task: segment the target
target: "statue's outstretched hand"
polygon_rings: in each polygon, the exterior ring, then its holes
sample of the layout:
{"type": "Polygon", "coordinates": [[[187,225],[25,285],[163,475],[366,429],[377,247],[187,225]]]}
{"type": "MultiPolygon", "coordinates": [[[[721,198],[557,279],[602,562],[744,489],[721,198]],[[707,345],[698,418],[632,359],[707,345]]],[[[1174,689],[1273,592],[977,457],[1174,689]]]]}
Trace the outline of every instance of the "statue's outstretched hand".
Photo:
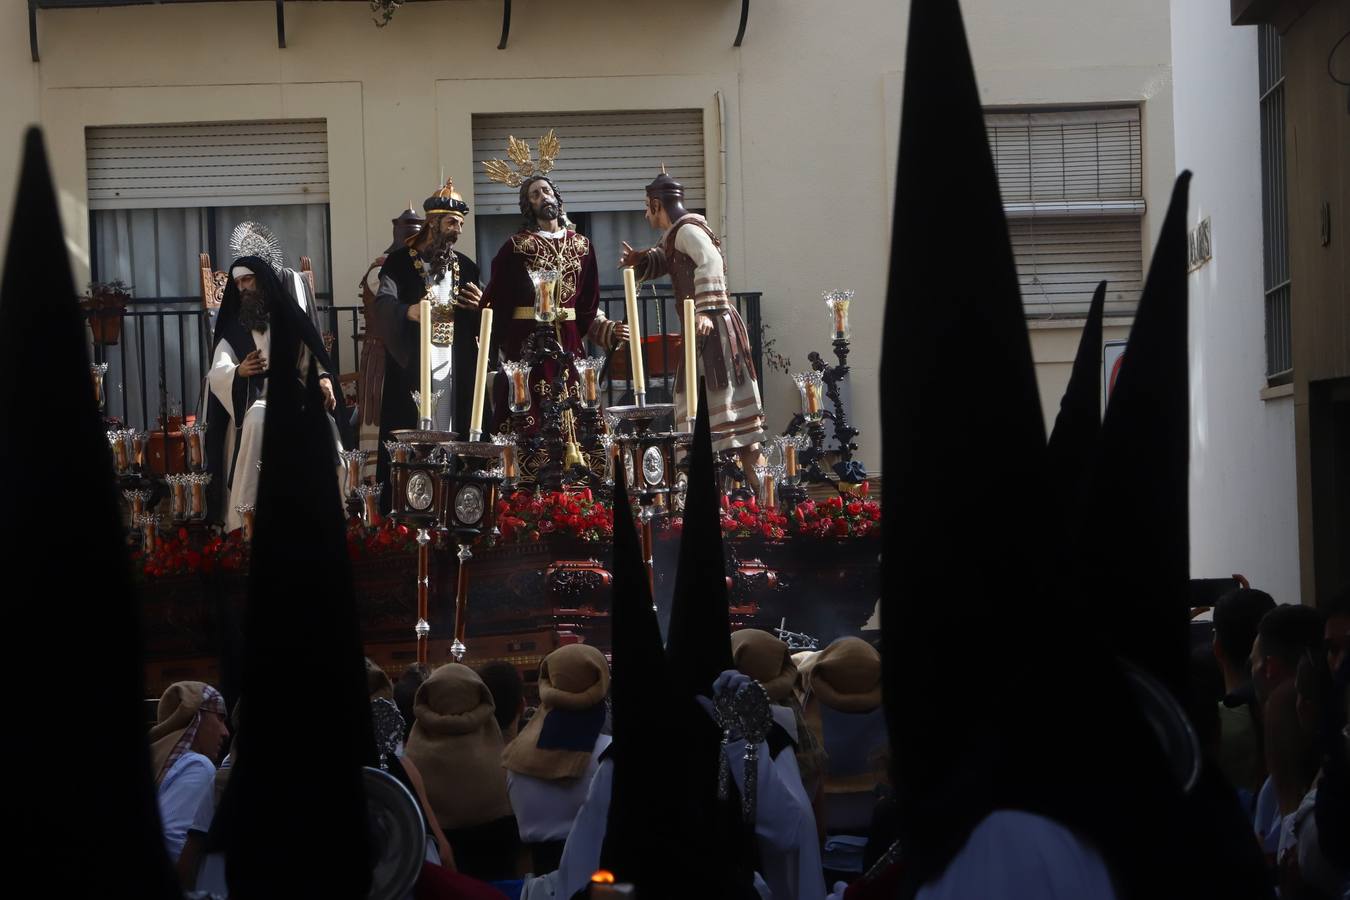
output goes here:
{"type": "Polygon", "coordinates": [[[636,250],[625,241],[621,241],[621,246],[619,268],[638,265],[642,260],[645,255],[645,251],[636,250]]]}

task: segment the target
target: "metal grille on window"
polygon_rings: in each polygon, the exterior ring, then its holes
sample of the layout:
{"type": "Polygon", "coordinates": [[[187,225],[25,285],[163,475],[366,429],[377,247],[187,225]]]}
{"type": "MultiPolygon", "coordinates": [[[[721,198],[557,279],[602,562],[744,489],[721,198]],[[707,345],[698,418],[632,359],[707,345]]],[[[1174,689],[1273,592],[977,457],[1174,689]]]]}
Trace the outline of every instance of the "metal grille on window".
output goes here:
{"type": "Polygon", "coordinates": [[[1286,375],[1292,368],[1290,281],[1286,168],[1284,75],[1281,38],[1272,25],[1260,25],[1258,35],[1258,63],[1259,69],[1265,310],[1266,332],[1266,372],[1268,379],[1286,375]]]}

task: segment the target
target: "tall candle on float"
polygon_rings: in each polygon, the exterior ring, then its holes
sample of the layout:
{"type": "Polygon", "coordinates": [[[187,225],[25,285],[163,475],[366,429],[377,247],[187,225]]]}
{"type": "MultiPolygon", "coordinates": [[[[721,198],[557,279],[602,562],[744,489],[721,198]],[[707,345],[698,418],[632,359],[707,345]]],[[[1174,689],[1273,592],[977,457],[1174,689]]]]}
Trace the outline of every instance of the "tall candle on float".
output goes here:
{"type": "Polygon", "coordinates": [[[645,405],[645,379],[644,362],[642,354],[642,334],[638,310],[636,284],[634,268],[626,265],[622,270],[625,295],[627,324],[630,332],[630,347],[633,389],[639,405],[645,405]]]}
{"type": "Polygon", "coordinates": [[[684,311],[684,352],[685,382],[684,386],[687,403],[687,417],[691,423],[696,419],[698,399],[697,390],[697,368],[696,345],[697,336],[696,325],[696,308],[693,298],[687,298],[683,301],[684,311]]]}

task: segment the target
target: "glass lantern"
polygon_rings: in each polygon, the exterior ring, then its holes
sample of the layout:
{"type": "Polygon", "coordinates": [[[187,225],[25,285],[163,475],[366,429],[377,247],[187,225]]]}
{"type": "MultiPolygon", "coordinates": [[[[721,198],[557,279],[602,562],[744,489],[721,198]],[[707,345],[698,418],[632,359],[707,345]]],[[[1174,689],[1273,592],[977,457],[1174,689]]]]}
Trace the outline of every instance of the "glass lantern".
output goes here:
{"type": "Polygon", "coordinates": [[[542,323],[551,323],[557,318],[558,310],[558,303],[556,295],[556,290],[560,272],[554,269],[531,270],[529,275],[535,290],[535,321],[542,323]]]}
{"type": "Polygon", "coordinates": [[[819,422],[822,418],[823,378],[819,372],[815,371],[793,374],[793,379],[799,389],[802,399],[802,413],[807,422],[819,422]]]}
{"type": "Polygon", "coordinates": [[[100,410],[104,409],[106,402],[106,396],[104,390],[104,380],[109,364],[105,362],[104,363],[92,364],[90,368],[97,408],[100,410]]]}
{"type": "Polygon", "coordinates": [[[492,440],[494,444],[503,447],[501,467],[501,474],[503,487],[509,489],[515,487],[519,476],[517,462],[517,450],[514,434],[494,434],[492,440]]]}
{"type": "Polygon", "coordinates": [[[783,483],[794,486],[800,482],[799,454],[808,444],[808,439],[801,435],[781,435],[773,439],[779,450],[783,471],[783,483]]]}
{"type": "Polygon", "coordinates": [[[848,314],[850,304],[855,292],[851,290],[833,290],[824,292],[822,296],[831,313],[831,338],[835,341],[845,341],[850,339],[850,331],[848,314]]]}
{"type": "Polygon", "coordinates": [[[605,361],[601,358],[588,356],[574,361],[575,366],[580,380],[580,399],[583,406],[588,409],[596,409],[599,405],[599,375],[605,361]]]}
{"type": "Polygon", "coordinates": [[[531,395],[528,381],[531,369],[530,363],[522,361],[510,361],[503,364],[502,368],[508,379],[510,396],[509,406],[511,411],[515,413],[523,413],[531,407],[531,395]]]}
{"type": "Polygon", "coordinates": [[[362,470],[367,458],[367,451],[359,449],[345,450],[340,454],[345,466],[344,494],[348,498],[356,496],[361,483],[362,470]]]}

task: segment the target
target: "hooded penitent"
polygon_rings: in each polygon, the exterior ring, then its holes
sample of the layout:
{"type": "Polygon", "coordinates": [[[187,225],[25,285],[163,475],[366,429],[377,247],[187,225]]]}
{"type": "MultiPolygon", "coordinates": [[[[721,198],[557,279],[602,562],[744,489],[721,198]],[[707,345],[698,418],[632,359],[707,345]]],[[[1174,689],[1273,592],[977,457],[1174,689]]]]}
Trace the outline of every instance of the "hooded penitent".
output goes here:
{"type": "Polygon", "coordinates": [[[502,754],[502,766],[511,771],[547,780],[577,778],[587,770],[606,717],[605,699],[610,685],[609,667],[603,653],[591,644],[571,644],[553,651],[541,663],[538,682],[540,708],[502,754]]]}
{"type": "Polygon", "coordinates": [[[819,654],[805,679],[806,698],[803,714],[805,722],[824,750],[826,761],[824,788],[827,794],[853,793],[873,790],[882,776],[881,764],[886,751],[886,732],[882,707],[881,658],[876,649],[860,638],[848,637],[834,641],[819,654]]]}
{"type": "Polygon", "coordinates": [[[40,679],[43,691],[68,701],[32,703],[22,717],[23,736],[56,736],[37,749],[22,738],[5,742],[4,769],[13,775],[5,801],[17,827],[9,839],[12,854],[46,897],[73,897],[98,893],[114,873],[120,895],[161,899],[179,895],[163,839],[144,728],[142,638],[109,445],[94,395],[87,344],[40,130],[27,131],[0,293],[0,375],[11,388],[0,395],[0,419],[7,429],[0,443],[0,470],[10,475],[1,541],[4,566],[14,584],[25,578],[51,589],[60,602],[14,601],[7,609],[6,627],[18,671],[40,679]],[[60,449],[39,453],[38,435],[57,415],[60,449]],[[113,818],[91,839],[89,810],[113,818]],[[79,635],[78,665],[61,656],[79,635]]]}
{"type": "Polygon", "coordinates": [[[493,696],[475,671],[467,666],[453,662],[436,669],[418,690],[414,706],[415,720],[405,752],[421,772],[431,808],[444,829],[458,829],[488,823],[511,815],[501,755],[504,744],[494,714],[493,696]]]}
{"type": "MultiPolygon", "coordinates": [[[[1069,828],[1100,852],[1125,897],[1168,896],[1199,889],[1201,865],[1184,857],[1183,797],[1110,651],[1126,649],[1110,632],[1141,636],[1143,619],[1164,630],[1135,644],[1134,659],[1152,660],[1154,647],[1185,640],[1184,618],[1174,634],[1169,617],[1149,614],[1148,588],[1134,576],[1142,622],[1132,622],[1132,605],[1109,607],[1114,619],[1082,629],[1080,611],[1102,608],[1091,590],[1065,590],[1062,557],[1045,553],[1045,542],[1063,532],[1056,505],[1043,502],[1050,475],[1040,405],[1011,248],[961,16],[955,0],[915,0],[911,5],[881,383],[906,387],[882,392],[885,509],[892,510],[883,538],[883,681],[907,895],[943,872],[976,826],[997,809],[1030,811],[1069,828]],[[1158,825],[1145,842],[1132,830],[1144,820],[1158,825]]],[[[1184,221],[1164,230],[1135,329],[1145,325],[1145,307],[1159,269],[1170,274],[1179,239],[1184,256],[1184,221]]],[[[1185,461],[1170,448],[1157,458],[1136,457],[1136,465],[1165,466],[1164,483],[1185,482],[1185,461]]],[[[1181,370],[1172,369],[1165,391],[1186,394],[1183,318],[1181,370]]],[[[1171,215],[1184,217],[1184,176],[1171,215]]],[[[1147,561],[1132,557],[1124,566],[1147,570],[1147,561]]],[[[1163,417],[1170,424],[1175,399],[1169,396],[1163,417]]]]}
{"type": "Polygon", "coordinates": [[[727,819],[721,810],[710,814],[709,797],[716,803],[718,737],[707,714],[688,693],[672,688],[622,469],[616,475],[611,602],[612,655],[612,744],[607,752],[614,763],[613,786],[601,856],[602,867],[613,872],[620,881],[636,884],[640,897],[673,898],[689,897],[689,883],[672,877],[671,860],[698,860],[696,876],[700,897],[745,898],[751,882],[743,866],[744,843],[726,841],[727,819]]]}
{"type": "Polygon", "coordinates": [[[785,642],[766,631],[755,629],[741,629],[731,634],[732,655],[734,664],[738,670],[761,683],[769,697],[774,703],[787,703],[792,696],[792,690],[797,678],[797,668],[785,642]]]}

